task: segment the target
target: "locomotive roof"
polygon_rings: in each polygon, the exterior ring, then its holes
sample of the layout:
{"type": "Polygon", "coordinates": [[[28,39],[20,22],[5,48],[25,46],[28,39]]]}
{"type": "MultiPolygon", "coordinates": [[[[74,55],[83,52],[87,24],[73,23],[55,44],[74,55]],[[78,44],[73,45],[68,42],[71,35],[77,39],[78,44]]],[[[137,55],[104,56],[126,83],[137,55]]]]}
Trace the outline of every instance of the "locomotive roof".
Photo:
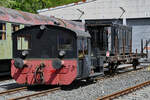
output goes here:
{"type": "Polygon", "coordinates": [[[69,28],[73,28],[79,30],[84,30],[84,25],[80,22],[81,23],[77,22],[76,22],[65,20],[59,19],[52,16],[49,17],[37,14],[34,14],[30,13],[17,10],[9,9],[11,8],[0,7],[0,21],[10,22],[15,23],[23,24],[32,25],[47,24],[49,24],[54,25],[54,24],[65,27],[69,28]]]}
{"type": "MultiPolygon", "coordinates": [[[[91,37],[89,33],[81,30],[75,30],[75,29],[65,28],[66,27],[56,26],[56,25],[46,25],[44,24],[44,26],[46,26],[46,28],[49,28],[49,27],[55,27],[56,28],[67,30],[74,32],[76,34],[77,37],[91,37]]],[[[32,26],[29,26],[14,32],[13,35],[18,33],[22,33],[22,31],[25,31],[30,29],[33,29],[34,27],[39,27],[40,28],[41,25],[32,25],[32,26]]],[[[42,24],[43,25],[43,24],[42,24]]]]}
{"type": "Polygon", "coordinates": [[[79,30],[71,30],[75,32],[77,36],[86,37],[91,37],[89,33],[87,32],[86,32],[79,30]]]}

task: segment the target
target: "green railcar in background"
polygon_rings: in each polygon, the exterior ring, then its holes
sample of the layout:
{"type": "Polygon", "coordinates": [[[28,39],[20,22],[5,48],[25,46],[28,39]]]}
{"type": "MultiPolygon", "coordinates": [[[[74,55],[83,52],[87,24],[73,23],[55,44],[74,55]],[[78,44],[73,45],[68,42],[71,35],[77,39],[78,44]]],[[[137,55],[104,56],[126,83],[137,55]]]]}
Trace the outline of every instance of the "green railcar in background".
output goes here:
{"type": "Polygon", "coordinates": [[[24,27],[24,26],[23,24],[13,23],[8,22],[0,21],[0,75],[4,75],[9,74],[11,61],[12,57],[12,37],[11,37],[13,32],[18,30],[24,27]]]}

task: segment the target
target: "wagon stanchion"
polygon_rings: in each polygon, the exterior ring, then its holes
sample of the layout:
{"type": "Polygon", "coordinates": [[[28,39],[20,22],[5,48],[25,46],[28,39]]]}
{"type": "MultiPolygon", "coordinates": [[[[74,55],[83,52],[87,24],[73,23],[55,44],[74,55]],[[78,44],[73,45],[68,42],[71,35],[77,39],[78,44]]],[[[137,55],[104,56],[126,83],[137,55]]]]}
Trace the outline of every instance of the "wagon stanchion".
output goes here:
{"type": "Polygon", "coordinates": [[[118,47],[117,43],[118,39],[117,41],[117,35],[115,38],[115,56],[117,60],[118,51],[117,49],[118,47]]]}
{"type": "Polygon", "coordinates": [[[132,40],[130,40],[130,57],[132,57],[132,40]]]}
{"type": "Polygon", "coordinates": [[[141,57],[143,57],[143,39],[141,39],[141,57]]]}
{"type": "Polygon", "coordinates": [[[138,52],[136,48],[136,53],[135,57],[137,57],[137,52],[138,52]]]}
{"type": "Polygon", "coordinates": [[[125,39],[123,37],[123,59],[125,59],[125,39]]]}
{"type": "Polygon", "coordinates": [[[148,41],[146,39],[146,58],[148,58],[148,41]]]}

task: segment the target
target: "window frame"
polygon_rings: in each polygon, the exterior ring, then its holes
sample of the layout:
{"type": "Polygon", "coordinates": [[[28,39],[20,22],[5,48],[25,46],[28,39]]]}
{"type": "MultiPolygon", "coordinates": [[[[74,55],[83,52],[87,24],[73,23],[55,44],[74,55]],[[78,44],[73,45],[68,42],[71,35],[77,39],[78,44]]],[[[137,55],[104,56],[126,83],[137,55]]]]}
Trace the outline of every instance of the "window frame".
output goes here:
{"type": "Polygon", "coordinates": [[[20,25],[18,24],[11,24],[11,31],[12,33],[19,30],[20,29],[20,25]],[[19,29],[16,29],[17,28],[19,29]]]}
{"type": "Polygon", "coordinates": [[[1,41],[7,40],[7,28],[6,30],[7,26],[6,28],[6,23],[2,22],[0,22],[1,25],[2,23],[2,31],[0,28],[0,34],[2,34],[0,40],[1,41]]]}
{"type": "MultiPolygon", "coordinates": [[[[70,38],[68,38],[69,36],[67,38],[63,35],[65,34],[61,34],[61,33],[57,35],[57,50],[62,50],[69,51],[73,51],[74,46],[73,43],[74,45],[74,40],[70,38]],[[65,40],[69,39],[70,40],[71,40],[70,46],[72,47],[69,49],[64,49],[63,47],[63,49],[59,46],[63,44],[60,44],[60,38],[63,38],[65,40]],[[63,37],[61,37],[61,36],[62,36],[63,37]]],[[[65,44],[64,43],[64,45],[65,45],[65,44]]]]}
{"type": "Polygon", "coordinates": [[[31,50],[32,47],[31,42],[31,35],[29,34],[20,34],[22,35],[18,35],[16,38],[17,42],[17,46],[16,49],[20,51],[27,50],[31,50]],[[23,49],[26,48],[22,46],[24,45],[23,42],[23,37],[25,41],[26,37],[28,40],[28,45],[27,49],[23,49]],[[18,42],[18,38],[21,38],[20,47],[20,49],[18,49],[19,47],[18,42]]]}
{"type": "Polygon", "coordinates": [[[78,58],[82,58],[86,55],[89,55],[90,53],[90,43],[89,45],[90,39],[86,37],[79,37],[78,40],[78,48],[77,46],[78,50],[77,49],[78,53],[78,58]]]}

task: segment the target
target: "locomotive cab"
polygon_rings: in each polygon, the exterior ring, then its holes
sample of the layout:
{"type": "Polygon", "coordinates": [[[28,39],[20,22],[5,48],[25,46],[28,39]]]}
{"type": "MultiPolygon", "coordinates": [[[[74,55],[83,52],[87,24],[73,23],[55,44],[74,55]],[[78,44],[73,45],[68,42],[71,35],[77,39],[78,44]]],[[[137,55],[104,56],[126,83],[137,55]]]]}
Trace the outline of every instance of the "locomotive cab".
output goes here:
{"type": "Polygon", "coordinates": [[[26,27],[18,31],[13,33],[13,57],[11,69],[11,73],[12,77],[16,80],[17,83],[22,84],[28,84],[30,85],[37,84],[66,85],[71,84],[75,79],[80,78],[87,77],[89,76],[90,68],[90,35],[86,32],[80,30],[76,30],[68,29],[63,27],[52,25],[36,25],[34,26],[26,27]]]}

